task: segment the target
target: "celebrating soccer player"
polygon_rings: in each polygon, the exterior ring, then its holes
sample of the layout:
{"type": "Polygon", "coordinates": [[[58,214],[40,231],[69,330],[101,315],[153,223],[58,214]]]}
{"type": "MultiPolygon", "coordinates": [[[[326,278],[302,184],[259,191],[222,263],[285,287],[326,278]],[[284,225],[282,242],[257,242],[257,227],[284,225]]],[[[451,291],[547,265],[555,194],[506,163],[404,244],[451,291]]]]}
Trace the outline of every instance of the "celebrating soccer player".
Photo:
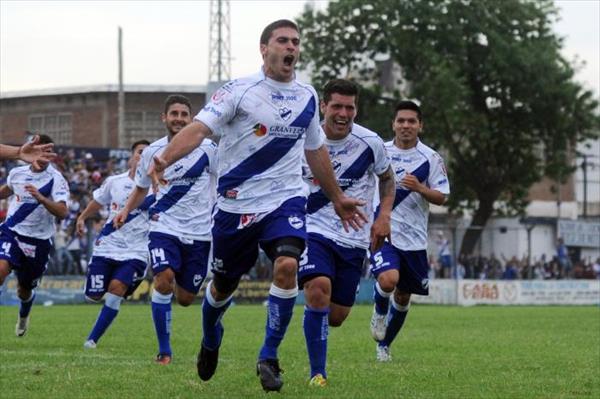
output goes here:
{"type": "Polygon", "coordinates": [[[376,184],[379,180],[380,209],[375,223],[370,218],[371,234],[365,229],[357,231],[345,231],[329,200],[324,195],[317,181],[307,177],[311,192],[307,204],[307,250],[301,259],[298,276],[299,284],[303,286],[306,302],[304,313],[304,331],[310,364],[310,386],[325,386],[327,377],[326,368],[328,326],[340,326],[347,317],[354,302],[369,244],[372,243],[371,250],[378,250],[390,232],[390,215],[395,192],[395,178],[382,139],[375,133],[355,123],[354,118],[357,113],[358,87],[350,81],[338,79],[331,81],[325,85],[320,107],[324,117],[322,128],[326,136],[326,144],[338,183],[347,195],[365,200],[366,205],[365,212],[371,216],[376,184]]]}
{"type": "MultiPolygon", "coordinates": [[[[20,337],[26,334],[29,325],[30,313],[35,297],[35,289],[47,267],[48,259],[53,245],[52,238],[55,233],[55,218],[64,218],[68,215],[67,202],[69,195],[68,184],[59,171],[52,166],[47,159],[39,158],[36,163],[15,168],[9,172],[7,184],[0,187],[0,199],[10,198],[7,218],[0,226],[0,287],[13,269],[18,281],[18,296],[21,301],[18,319],[15,330],[16,335],[20,337]]],[[[40,135],[39,145],[53,144],[52,139],[46,135],[40,135]]]]}
{"type": "Polygon", "coordinates": [[[126,296],[131,295],[145,275],[148,261],[148,252],[147,245],[149,224],[147,210],[154,200],[154,195],[149,195],[141,206],[127,218],[123,227],[117,230],[111,221],[124,206],[135,184],[133,180],[136,168],[143,150],[150,144],[147,140],[139,140],[132,145],[128,171],[119,175],[107,177],[101,187],[93,192],[93,198],[78,218],[76,224],[77,232],[83,236],[85,229],[85,221],[103,208],[108,206],[110,210],[109,218],[95,241],[92,259],[88,267],[85,291],[86,297],[93,301],[98,301],[104,296],[105,301],[93,328],[84,344],[84,348],[95,349],[99,340],[118,314],[121,303],[126,296]]]}
{"type": "Polygon", "coordinates": [[[219,157],[218,209],[214,215],[212,281],[207,287],[203,310],[203,338],[197,364],[198,374],[202,380],[209,380],[216,370],[223,331],[221,319],[243,274],[249,271],[257,258],[259,244],[274,263],[273,282],[269,292],[266,336],[258,357],[257,370],[263,389],[267,391],[279,391],[282,386],[278,356],[278,348],[289,324],[298,290],[296,278],[299,258],[305,247],[306,230],[305,221],[306,204],[301,173],[302,154],[306,154],[307,162],[327,197],[331,200],[345,227],[359,228],[367,218],[357,207],[364,203],[346,196],[336,183],[327,151],[319,128],[318,99],[314,87],[296,81],[294,69],[300,53],[300,37],[296,24],[288,20],[278,20],[265,27],[260,39],[260,51],[264,61],[262,70],[255,75],[229,82],[216,92],[190,125],[174,138],[160,157],[156,157],[150,173],[157,181],[164,168],[194,149],[211,133],[220,134],[219,157]]]}
{"type": "Polygon", "coordinates": [[[418,137],[423,127],[421,108],[413,101],[401,101],[396,107],[392,127],[396,137],[385,144],[396,175],[396,190],[392,214],[392,241],[384,243],[382,249],[371,256],[371,270],[377,280],[374,291],[375,304],[371,322],[371,333],[377,342],[376,360],[384,362],[391,361],[390,346],[403,325],[408,312],[411,293],[428,296],[428,277],[429,265],[426,252],[429,203],[440,205],[444,204],[449,193],[449,183],[443,161],[439,154],[421,142],[418,137]]]}
{"type": "MultiPolygon", "coordinates": [[[[156,363],[168,365],[173,357],[170,342],[171,320],[171,303],[174,291],[178,303],[183,306],[188,306],[192,303],[206,276],[211,242],[211,213],[214,203],[216,178],[217,146],[211,140],[205,140],[199,147],[166,169],[163,180],[157,184],[156,202],[149,208],[150,222],[149,245],[152,269],[154,276],[154,289],[152,295],[152,314],[159,347],[156,363]]],[[[162,118],[168,132],[167,136],[156,141],[144,150],[135,178],[136,186],[123,210],[114,218],[114,227],[121,227],[127,220],[128,214],[142,204],[153,182],[146,172],[154,156],[160,155],[165,149],[168,143],[180,134],[183,128],[191,122],[191,103],[186,97],[179,95],[171,95],[166,100],[162,118]]]]}

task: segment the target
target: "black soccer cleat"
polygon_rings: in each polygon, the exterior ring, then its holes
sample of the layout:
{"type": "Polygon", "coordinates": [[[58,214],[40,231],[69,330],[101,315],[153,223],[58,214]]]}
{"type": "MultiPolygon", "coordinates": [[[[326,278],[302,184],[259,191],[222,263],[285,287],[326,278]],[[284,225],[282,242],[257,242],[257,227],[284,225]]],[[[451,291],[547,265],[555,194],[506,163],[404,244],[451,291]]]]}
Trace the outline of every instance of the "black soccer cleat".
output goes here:
{"type": "Polygon", "coordinates": [[[273,391],[280,391],[283,384],[281,377],[282,370],[279,366],[279,362],[278,359],[264,359],[257,362],[257,374],[260,378],[261,385],[266,392],[273,391]]]}
{"type": "Polygon", "coordinates": [[[201,345],[201,349],[197,357],[197,370],[199,378],[203,381],[207,381],[211,379],[215,372],[218,364],[218,359],[219,347],[213,350],[210,350],[201,345]]]}

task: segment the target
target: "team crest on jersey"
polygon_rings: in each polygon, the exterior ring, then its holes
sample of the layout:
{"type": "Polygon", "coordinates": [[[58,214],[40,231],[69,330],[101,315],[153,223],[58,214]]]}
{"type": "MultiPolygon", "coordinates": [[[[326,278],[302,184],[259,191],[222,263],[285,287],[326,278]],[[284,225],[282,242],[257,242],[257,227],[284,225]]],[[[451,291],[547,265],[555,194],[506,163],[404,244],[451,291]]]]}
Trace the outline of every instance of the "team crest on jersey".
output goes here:
{"type": "Polygon", "coordinates": [[[238,229],[242,229],[250,225],[254,222],[255,222],[257,218],[257,214],[242,214],[240,217],[240,221],[238,227],[238,229]]]}
{"type": "Polygon", "coordinates": [[[333,161],[332,162],[332,166],[334,173],[337,173],[340,169],[342,165],[340,161],[335,160],[333,161]]]}
{"type": "Polygon", "coordinates": [[[267,127],[259,123],[253,126],[254,132],[255,135],[260,137],[264,136],[267,132],[267,127]]]}
{"type": "Polygon", "coordinates": [[[304,221],[300,218],[297,216],[290,216],[288,219],[289,225],[296,229],[299,229],[303,227],[304,225],[304,221]]]}
{"type": "Polygon", "coordinates": [[[285,121],[289,120],[292,114],[292,110],[286,107],[283,107],[279,108],[279,116],[285,121]]]}

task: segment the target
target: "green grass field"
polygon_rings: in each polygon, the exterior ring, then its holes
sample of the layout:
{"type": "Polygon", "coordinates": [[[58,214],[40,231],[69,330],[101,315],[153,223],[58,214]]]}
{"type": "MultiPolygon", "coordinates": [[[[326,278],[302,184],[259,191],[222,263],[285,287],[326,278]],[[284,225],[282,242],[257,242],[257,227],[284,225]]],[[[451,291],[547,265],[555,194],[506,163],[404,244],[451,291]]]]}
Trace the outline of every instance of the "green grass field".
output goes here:
{"type": "MultiPolygon", "coordinates": [[[[287,397],[368,398],[600,398],[600,309],[596,307],[476,307],[468,308],[413,305],[405,327],[392,347],[393,361],[384,365],[374,361],[374,343],[369,334],[370,306],[356,306],[343,327],[330,330],[328,369],[329,385],[324,388],[308,388],[308,363],[301,324],[302,308],[297,306],[291,326],[279,352],[285,381],[281,395],[287,397]]],[[[204,383],[196,376],[195,361],[201,335],[200,307],[196,304],[189,308],[174,307],[172,341],[175,361],[166,367],[153,364],[156,346],[149,305],[124,304],[119,316],[95,350],[83,351],[82,344],[96,317],[99,307],[93,305],[34,307],[29,331],[23,339],[14,336],[17,307],[0,307],[0,398],[243,398],[264,396],[254,369],[257,353],[263,338],[265,310],[262,306],[239,305],[231,308],[224,319],[225,337],[217,372],[211,381],[204,383]]]]}

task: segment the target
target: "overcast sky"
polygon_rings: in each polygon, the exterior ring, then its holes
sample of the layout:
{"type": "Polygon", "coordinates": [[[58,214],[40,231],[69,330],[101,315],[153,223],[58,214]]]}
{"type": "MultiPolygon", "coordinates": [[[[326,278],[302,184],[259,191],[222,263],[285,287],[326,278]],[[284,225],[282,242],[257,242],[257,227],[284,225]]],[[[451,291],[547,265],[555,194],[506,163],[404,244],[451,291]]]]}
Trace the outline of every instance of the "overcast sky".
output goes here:
{"type": "MultiPolygon", "coordinates": [[[[101,84],[117,83],[117,27],[122,26],[124,33],[125,84],[206,84],[208,76],[208,43],[209,1],[66,1],[22,1],[0,0],[0,92],[101,84]]],[[[266,24],[280,18],[293,19],[301,13],[306,1],[290,0],[267,1],[231,0],[231,28],[232,78],[256,72],[261,64],[258,48],[259,34],[266,24]]],[[[577,73],[577,78],[598,95],[600,88],[600,0],[561,0],[556,2],[561,9],[562,20],[556,26],[557,33],[566,38],[564,54],[570,60],[577,56],[587,64],[577,73]]],[[[324,8],[327,3],[313,0],[317,7],[324,8]]]]}

